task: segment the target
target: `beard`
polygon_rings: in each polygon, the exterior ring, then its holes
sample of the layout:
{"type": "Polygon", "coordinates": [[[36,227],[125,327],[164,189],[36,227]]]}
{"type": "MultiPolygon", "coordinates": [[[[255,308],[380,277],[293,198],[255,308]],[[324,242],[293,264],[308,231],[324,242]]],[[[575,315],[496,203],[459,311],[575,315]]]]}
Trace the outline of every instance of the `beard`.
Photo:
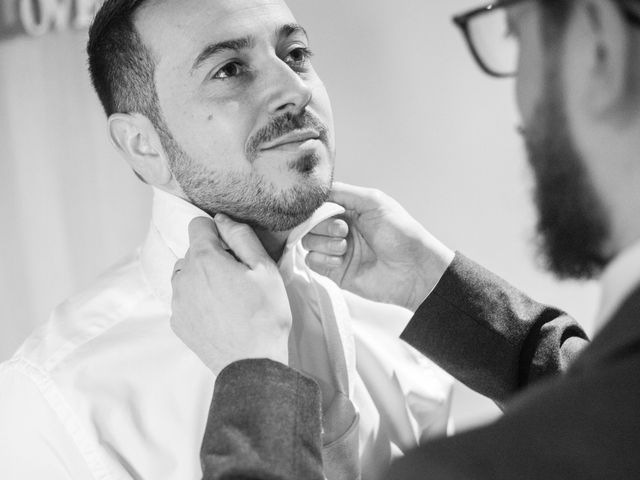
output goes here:
{"type": "MultiPolygon", "coordinates": [[[[172,173],[191,203],[212,216],[218,213],[224,213],[235,220],[249,225],[254,228],[275,232],[291,230],[305,221],[328,199],[331,187],[333,171],[328,180],[324,182],[315,175],[314,171],[320,160],[316,154],[303,155],[287,167],[296,173],[299,181],[293,187],[283,190],[259,173],[220,172],[198,162],[189,156],[175,139],[165,124],[158,128],[163,146],[169,159],[172,173]]],[[[273,120],[267,127],[260,130],[248,143],[247,157],[252,164],[257,156],[257,145],[278,137],[298,128],[313,126],[320,132],[320,140],[328,146],[326,127],[316,119],[308,114],[297,116],[288,114],[273,120]]]]}
{"type": "Polygon", "coordinates": [[[594,188],[585,165],[571,136],[563,100],[561,83],[555,64],[550,64],[546,72],[546,91],[534,114],[530,127],[523,132],[529,160],[535,178],[534,199],[538,215],[536,230],[536,240],[538,252],[544,266],[561,278],[589,279],[597,276],[609,261],[604,252],[604,245],[609,236],[609,224],[602,204],[594,188]]]}

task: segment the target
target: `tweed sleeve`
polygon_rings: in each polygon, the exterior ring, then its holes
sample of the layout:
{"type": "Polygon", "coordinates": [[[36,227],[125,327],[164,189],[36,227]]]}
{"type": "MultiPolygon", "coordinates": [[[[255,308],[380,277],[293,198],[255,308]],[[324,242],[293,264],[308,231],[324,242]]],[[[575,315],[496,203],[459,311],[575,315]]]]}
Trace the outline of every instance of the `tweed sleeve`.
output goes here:
{"type": "Polygon", "coordinates": [[[500,278],[458,253],[435,288],[415,313],[401,337],[469,387],[501,404],[514,393],[544,377],[556,375],[566,370],[571,362],[588,343],[586,334],[575,320],[562,311],[536,302],[500,278]]]}
{"type": "Polygon", "coordinates": [[[224,369],[217,377],[201,452],[204,480],[296,480],[300,479],[323,480],[321,425],[321,404],[319,387],[315,382],[296,371],[280,363],[265,359],[236,361],[224,369]]]}

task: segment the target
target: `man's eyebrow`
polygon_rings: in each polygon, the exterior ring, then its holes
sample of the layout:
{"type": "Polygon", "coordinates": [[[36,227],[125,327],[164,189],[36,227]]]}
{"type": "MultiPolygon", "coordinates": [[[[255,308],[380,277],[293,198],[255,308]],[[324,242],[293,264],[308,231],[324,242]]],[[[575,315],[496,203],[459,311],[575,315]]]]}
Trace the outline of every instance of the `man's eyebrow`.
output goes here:
{"type": "Polygon", "coordinates": [[[278,38],[285,38],[297,33],[301,33],[303,35],[308,39],[308,35],[305,29],[301,25],[294,23],[289,23],[291,24],[286,24],[278,28],[277,33],[278,38]]]}
{"type": "Polygon", "coordinates": [[[197,69],[207,60],[213,56],[223,51],[230,50],[234,51],[251,48],[254,42],[252,37],[245,37],[241,38],[229,40],[207,45],[195,60],[193,65],[191,68],[191,74],[197,69]]]}

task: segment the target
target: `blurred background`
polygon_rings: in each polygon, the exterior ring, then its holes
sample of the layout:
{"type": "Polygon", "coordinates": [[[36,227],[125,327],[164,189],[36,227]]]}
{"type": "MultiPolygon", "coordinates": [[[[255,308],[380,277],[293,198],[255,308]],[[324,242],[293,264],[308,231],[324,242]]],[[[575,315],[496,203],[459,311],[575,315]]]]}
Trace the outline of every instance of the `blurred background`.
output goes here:
{"type": "MultiPolygon", "coordinates": [[[[289,6],[310,34],[316,68],[326,84],[334,106],[338,147],[336,178],[342,181],[380,188],[398,200],[440,239],[494,271],[539,300],[559,306],[580,319],[590,333],[598,297],[595,284],[560,283],[537,267],[532,242],[535,217],[530,200],[531,180],[519,136],[512,81],[491,79],[479,70],[449,17],[477,5],[476,1],[369,0],[289,0],[289,6]]],[[[53,307],[142,242],[148,225],[150,189],[138,181],[107,141],[105,118],[89,83],[85,59],[86,26],[99,0],[0,0],[0,222],[2,245],[0,252],[0,361],[7,360],[32,330],[45,321],[53,307]]],[[[457,385],[453,412],[459,431],[481,423],[499,414],[493,403],[457,385]]]]}

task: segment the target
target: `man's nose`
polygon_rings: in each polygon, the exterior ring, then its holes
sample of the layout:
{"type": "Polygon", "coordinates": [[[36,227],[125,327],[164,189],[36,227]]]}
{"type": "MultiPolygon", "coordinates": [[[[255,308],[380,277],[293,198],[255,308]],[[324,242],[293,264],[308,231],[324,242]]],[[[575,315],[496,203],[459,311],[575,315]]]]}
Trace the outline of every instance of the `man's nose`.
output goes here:
{"type": "Polygon", "coordinates": [[[273,68],[268,80],[269,84],[268,108],[271,115],[281,115],[285,113],[300,114],[310,102],[312,98],[312,89],[302,77],[288,65],[284,62],[280,60],[273,68]]]}

